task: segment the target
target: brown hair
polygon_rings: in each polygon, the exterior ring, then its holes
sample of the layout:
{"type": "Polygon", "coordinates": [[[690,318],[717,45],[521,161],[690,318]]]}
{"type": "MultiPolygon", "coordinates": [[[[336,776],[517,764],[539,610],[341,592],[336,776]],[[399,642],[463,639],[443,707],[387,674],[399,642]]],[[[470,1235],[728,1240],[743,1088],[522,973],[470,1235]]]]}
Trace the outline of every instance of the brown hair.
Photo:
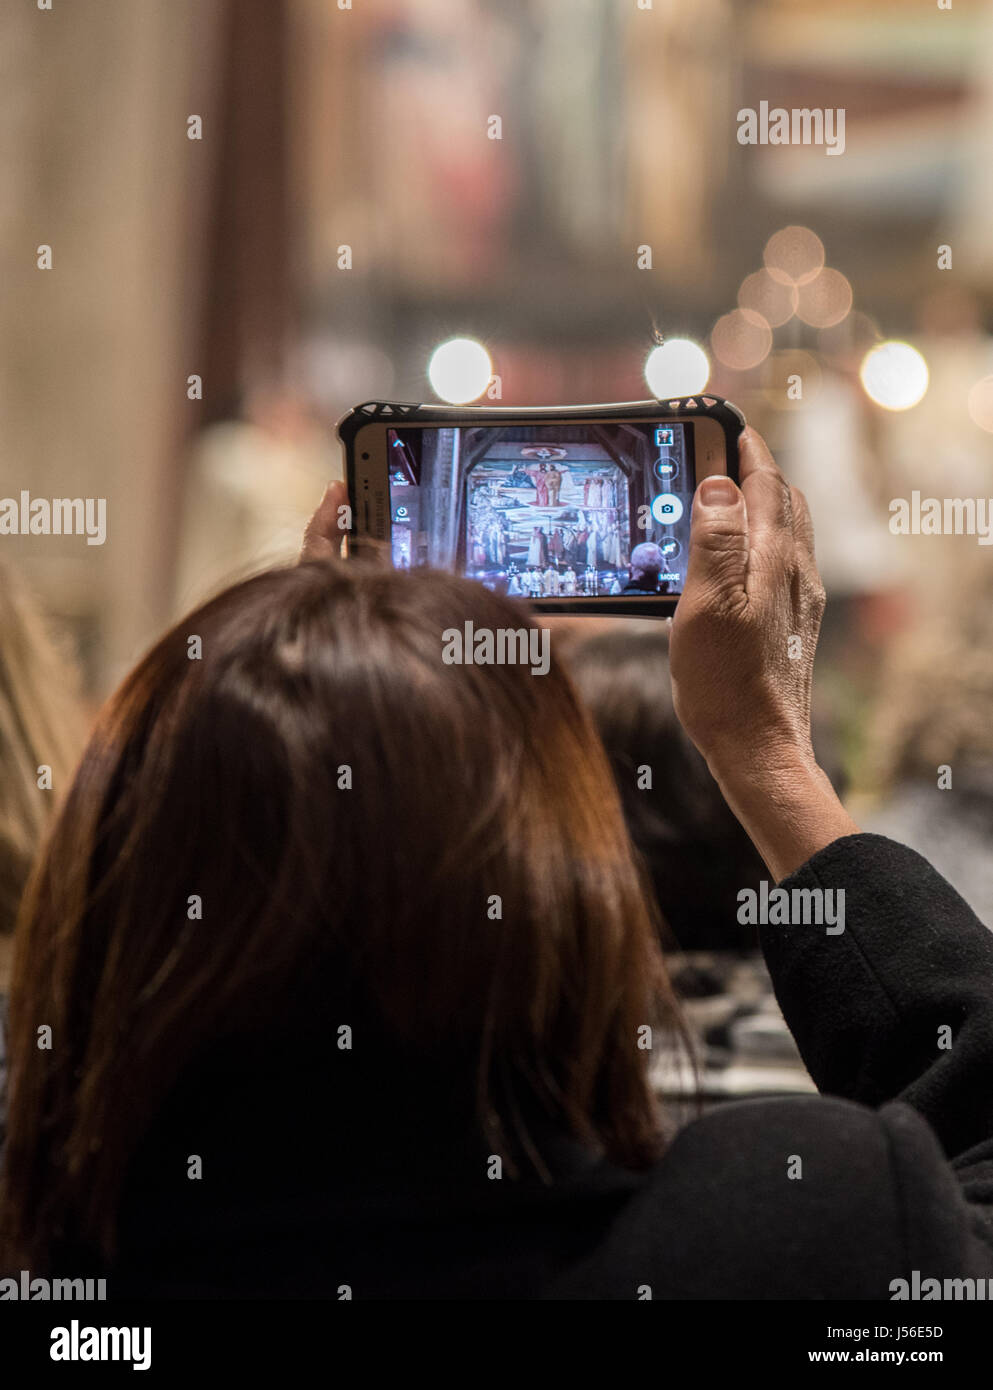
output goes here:
{"type": "Polygon", "coordinates": [[[363,997],[388,1035],[415,1053],[461,1052],[473,1058],[481,1120],[495,1113],[499,1134],[513,1138],[522,1092],[572,1135],[625,1165],[642,1166],[659,1152],[659,1118],[638,1029],[671,1018],[675,1010],[605,754],[569,680],[554,660],[544,676],[523,665],[447,665],[441,634],[471,618],[477,630],[533,627],[524,609],[467,581],[434,572],[391,572],[352,561],[269,572],[232,587],[172,629],[129,676],[102,714],[48,848],[30,884],[18,932],[10,1026],[12,1068],[4,1199],[7,1227],[4,1253],[42,1269],[59,1239],[110,1255],[127,1164],[170,1091],[199,1050],[240,1023],[250,1029],[259,996],[282,998],[301,965],[347,997],[363,997]],[[42,1025],[52,1028],[51,1051],[36,1045],[42,1025]],[[194,896],[202,902],[203,922],[187,909],[194,896]]]}

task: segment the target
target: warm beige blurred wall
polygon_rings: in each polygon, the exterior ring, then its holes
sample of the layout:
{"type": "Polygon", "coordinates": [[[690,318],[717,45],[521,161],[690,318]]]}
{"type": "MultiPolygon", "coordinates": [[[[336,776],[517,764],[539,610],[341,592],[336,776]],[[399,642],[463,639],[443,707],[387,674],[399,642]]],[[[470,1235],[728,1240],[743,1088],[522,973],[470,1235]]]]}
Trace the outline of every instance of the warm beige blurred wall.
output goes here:
{"type": "Polygon", "coordinates": [[[94,666],[99,688],[116,678],[157,632],[167,612],[172,529],[177,510],[182,436],[190,421],[185,378],[198,369],[195,354],[200,192],[215,154],[209,124],[202,143],[187,139],[187,117],[206,101],[219,8],[217,0],[53,0],[50,13],[24,0],[0,8],[0,430],[0,495],[106,497],[108,540],[99,548],[78,537],[0,537],[0,553],[15,560],[52,607],[96,634],[94,666]],[[53,270],[36,269],[36,248],[44,242],[53,247],[53,270]]]}

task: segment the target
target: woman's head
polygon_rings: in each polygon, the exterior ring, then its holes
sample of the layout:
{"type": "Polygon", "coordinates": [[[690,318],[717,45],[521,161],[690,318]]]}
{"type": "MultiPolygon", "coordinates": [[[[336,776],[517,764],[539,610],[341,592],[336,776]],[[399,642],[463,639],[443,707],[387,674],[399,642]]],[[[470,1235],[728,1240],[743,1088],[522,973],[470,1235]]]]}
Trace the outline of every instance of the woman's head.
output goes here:
{"type": "Polygon", "coordinates": [[[35,1258],[58,1233],[109,1246],[117,1196],[130,1152],[186,1064],[216,1038],[250,1029],[261,998],[288,999],[303,976],[327,995],[329,1028],[356,1016],[425,1061],[457,1054],[475,1059],[480,1116],[496,1113],[496,1135],[515,1143],[513,1114],[533,1100],[567,1130],[623,1162],[643,1161],[657,1134],[638,1029],[657,1022],[669,996],[608,765],[590,721],[556,661],[543,676],[526,664],[447,664],[445,634],[471,620],[477,633],[532,626],[522,609],[474,584],[434,572],[401,573],[355,564],[311,564],[261,575],[226,591],[168,632],[108,702],[28,895],[19,931],[11,1020],[12,1086],[6,1175],[9,1233],[15,1249],[35,1244],[35,1258]],[[52,1028],[52,1050],[37,1047],[42,1026],[52,1028]]]}

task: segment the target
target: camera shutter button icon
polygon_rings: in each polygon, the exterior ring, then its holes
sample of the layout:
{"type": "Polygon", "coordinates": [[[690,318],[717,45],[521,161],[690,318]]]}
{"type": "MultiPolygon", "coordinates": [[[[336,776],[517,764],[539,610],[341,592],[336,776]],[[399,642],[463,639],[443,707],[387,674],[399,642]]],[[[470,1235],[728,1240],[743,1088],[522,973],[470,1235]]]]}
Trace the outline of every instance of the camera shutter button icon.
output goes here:
{"type": "Polygon", "coordinates": [[[654,498],[651,504],[651,513],[654,519],[661,525],[672,525],[679,521],[683,513],[683,504],[679,497],[671,493],[661,493],[654,498]]]}

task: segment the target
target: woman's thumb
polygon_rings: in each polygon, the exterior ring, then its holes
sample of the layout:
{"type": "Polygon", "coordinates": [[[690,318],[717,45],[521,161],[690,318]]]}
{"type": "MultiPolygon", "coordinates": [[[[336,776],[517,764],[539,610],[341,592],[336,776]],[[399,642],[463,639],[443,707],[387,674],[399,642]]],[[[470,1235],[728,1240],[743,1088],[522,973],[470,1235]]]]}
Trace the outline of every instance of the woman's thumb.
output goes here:
{"type": "Polygon", "coordinates": [[[720,600],[722,604],[744,596],[748,554],[747,514],[744,496],[733,480],[725,476],[712,476],[702,480],[692,500],[690,554],[683,600],[705,603],[720,600]]]}

